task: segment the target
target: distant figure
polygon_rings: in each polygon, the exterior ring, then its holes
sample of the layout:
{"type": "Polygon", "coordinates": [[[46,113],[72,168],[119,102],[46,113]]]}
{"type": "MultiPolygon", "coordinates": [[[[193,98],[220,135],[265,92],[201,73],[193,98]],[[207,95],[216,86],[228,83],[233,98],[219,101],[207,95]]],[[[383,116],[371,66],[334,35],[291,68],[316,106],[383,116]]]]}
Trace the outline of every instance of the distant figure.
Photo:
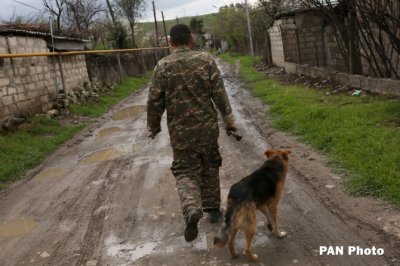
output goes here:
{"type": "Polygon", "coordinates": [[[189,242],[194,240],[198,234],[197,224],[202,216],[202,211],[208,212],[210,223],[216,223],[221,216],[220,207],[221,200],[220,195],[219,168],[222,162],[219,150],[218,141],[219,133],[217,112],[214,105],[218,108],[226,125],[227,132],[237,131],[232,111],[219,70],[214,60],[208,53],[191,50],[193,39],[189,27],[183,24],[178,24],[170,29],[170,44],[175,49],[174,53],[160,60],[155,68],[152,82],[149,93],[147,107],[147,125],[152,139],[161,131],[160,124],[162,114],[167,110],[167,121],[173,154],[172,172],[175,177],[186,226],[184,234],[185,240],[189,242]]]}

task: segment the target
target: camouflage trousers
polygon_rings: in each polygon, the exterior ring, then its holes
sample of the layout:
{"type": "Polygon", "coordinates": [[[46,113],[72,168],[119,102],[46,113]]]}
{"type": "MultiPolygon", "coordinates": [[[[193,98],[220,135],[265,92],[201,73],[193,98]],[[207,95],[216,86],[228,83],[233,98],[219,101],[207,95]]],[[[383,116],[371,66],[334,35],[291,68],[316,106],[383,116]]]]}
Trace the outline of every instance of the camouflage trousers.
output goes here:
{"type": "Polygon", "coordinates": [[[173,161],[171,169],[174,176],[175,176],[178,192],[180,198],[182,211],[186,221],[189,211],[194,208],[207,212],[213,209],[218,209],[219,211],[221,201],[220,192],[219,171],[222,161],[218,148],[218,143],[181,150],[175,149],[173,151],[173,161]]]}

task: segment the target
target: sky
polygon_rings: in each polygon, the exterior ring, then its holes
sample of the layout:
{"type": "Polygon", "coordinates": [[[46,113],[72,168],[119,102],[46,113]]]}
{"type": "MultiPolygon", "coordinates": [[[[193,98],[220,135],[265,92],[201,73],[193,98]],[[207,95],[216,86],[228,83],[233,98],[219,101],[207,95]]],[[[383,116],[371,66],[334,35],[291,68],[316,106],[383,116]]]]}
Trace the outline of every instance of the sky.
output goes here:
{"type": "MultiPolygon", "coordinates": [[[[156,8],[156,12],[157,20],[161,20],[161,11],[164,12],[165,19],[175,19],[176,17],[193,16],[217,12],[219,7],[227,4],[244,2],[244,0],[168,0],[154,0],[156,8]]],[[[17,0],[18,2],[22,2],[35,8],[25,6],[12,0],[0,0],[0,20],[8,20],[15,13],[15,15],[28,16],[40,12],[33,8],[43,10],[43,4],[42,0],[17,0]]],[[[146,9],[144,13],[142,21],[152,21],[154,20],[151,0],[145,0],[146,4],[146,9]]],[[[248,0],[249,3],[254,3],[259,0],[248,0]]],[[[98,0],[101,1],[105,3],[105,0],[98,0]]]]}

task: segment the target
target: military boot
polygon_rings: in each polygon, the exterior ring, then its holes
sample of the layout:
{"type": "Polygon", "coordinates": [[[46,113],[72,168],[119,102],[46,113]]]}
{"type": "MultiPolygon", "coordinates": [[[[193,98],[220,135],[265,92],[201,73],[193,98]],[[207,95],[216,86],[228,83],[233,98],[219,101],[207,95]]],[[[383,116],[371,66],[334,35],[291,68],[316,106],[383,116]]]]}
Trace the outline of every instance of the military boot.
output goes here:
{"type": "Polygon", "coordinates": [[[198,233],[198,223],[202,215],[201,215],[200,211],[196,209],[193,209],[189,211],[189,212],[186,224],[184,235],[186,241],[189,242],[193,241],[197,237],[198,233]]]}
{"type": "Polygon", "coordinates": [[[217,223],[220,219],[222,215],[221,211],[218,209],[214,209],[216,210],[211,210],[208,212],[209,222],[212,223],[217,223]]]}

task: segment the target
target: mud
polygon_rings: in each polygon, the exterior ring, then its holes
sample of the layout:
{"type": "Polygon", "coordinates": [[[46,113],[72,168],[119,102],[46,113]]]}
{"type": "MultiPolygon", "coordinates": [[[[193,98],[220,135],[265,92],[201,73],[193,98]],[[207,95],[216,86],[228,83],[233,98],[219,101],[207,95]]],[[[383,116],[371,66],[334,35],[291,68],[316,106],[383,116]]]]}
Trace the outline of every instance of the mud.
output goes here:
{"type": "Polygon", "coordinates": [[[97,133],[97,137],[102,138],[106,136],[112,135],[113,134],[122,130],[121,128],[117,127],[108,127],[110,128],[106,128],[101,130],[97,133]]]}
{"type": "Polygon", "coordinates": [[[108,148],[110,149],[106,149],[98,151],[97,151],[89,155],[81,161],[83,162],[81,163],[93,163],[100,162],[108,160],[113,159],[119,156],[120,152],[117,149],[113,148],[108,148]]]}
{"type": "Polygon", "coordinates": [[[33,180],[36,181],[43,181],[49,179],[53,179],[59,177],[63,175],[67,172],[67,169],[68,168],[60,166],[62,167],[56,167],[45,170],[40,173],[36,176],[35,176],[33,180]]]}
{"type": "MultiPolygon", "coordinates": [[[[206,216],[200,221],[198,238],[193,243],[186,243],[183,237],[184,225],[178,202],[175,180],[170,171],[172,156],[164,115],[162,122],[162,132],[153,140],[147,139],[145,108],[148,90],[144,88],[116,106],[96,122],[62,147],[19,181],[0,192],[0,232],[9,232],[8,236],[0,235],[0,265],[234,265],[251,265],[244,256],[232,260],[227,249],[215,250],[212,244],[213,238],[221,224],[209,224],[206,216]],[[36,225],[17,231],[25,234],[9,234],[14,231],[9,226],[28,217],[36,225]]],[[[266,229],[266,221],[262,216],[258,216],[256,236],[253,241],[253,250],[259,257],[258,265],[394,265],[399,263],[399,242],[397,237],[399,224],[399,213],[384,202],[369,198],[354,198],[345,193],[342,184],[346,177],[335,175],[327,166],[327,160],[294,137],[271,128],[266,106],[252,96],[237,75],[238,66],[232,67],[218,60],[243,139],[238,142],[226,136],[221,122],[221,135],[219,141],[223,162],[220,172],[223,206],[230,186],[260,166],[265,158],[263,152],[270,147],[292,149],[289,173],[280,211],[282,229],[289,233],[285,239],[277,239],[266,229]],[[319,247],[329,245],[371,247],[384,248],[384,256],[333,256],[319,255],[319,247]]],[[[240,254],[243,249],[244,236],[239,235],[236,246],[240,254]]]]}
{"type": "Polygon", "coordinates": [[[121,120],[132,117],[136,116],[141,113],[145,112],[146,108],[144,105],[140,105],[142,106],[135,106],[127,107],[122,109],[112,116],[112,119],[115,120],[121,120]]]}
{"type": "Polygon", "coordinates": [[[37,222],[31,219],[18,219],[16,220],[12,220],[4,224],[0,225],[0,237],[14,237],[21,236],[27,234],[33,230],[34,230],[37,225],[37,222]]]}

